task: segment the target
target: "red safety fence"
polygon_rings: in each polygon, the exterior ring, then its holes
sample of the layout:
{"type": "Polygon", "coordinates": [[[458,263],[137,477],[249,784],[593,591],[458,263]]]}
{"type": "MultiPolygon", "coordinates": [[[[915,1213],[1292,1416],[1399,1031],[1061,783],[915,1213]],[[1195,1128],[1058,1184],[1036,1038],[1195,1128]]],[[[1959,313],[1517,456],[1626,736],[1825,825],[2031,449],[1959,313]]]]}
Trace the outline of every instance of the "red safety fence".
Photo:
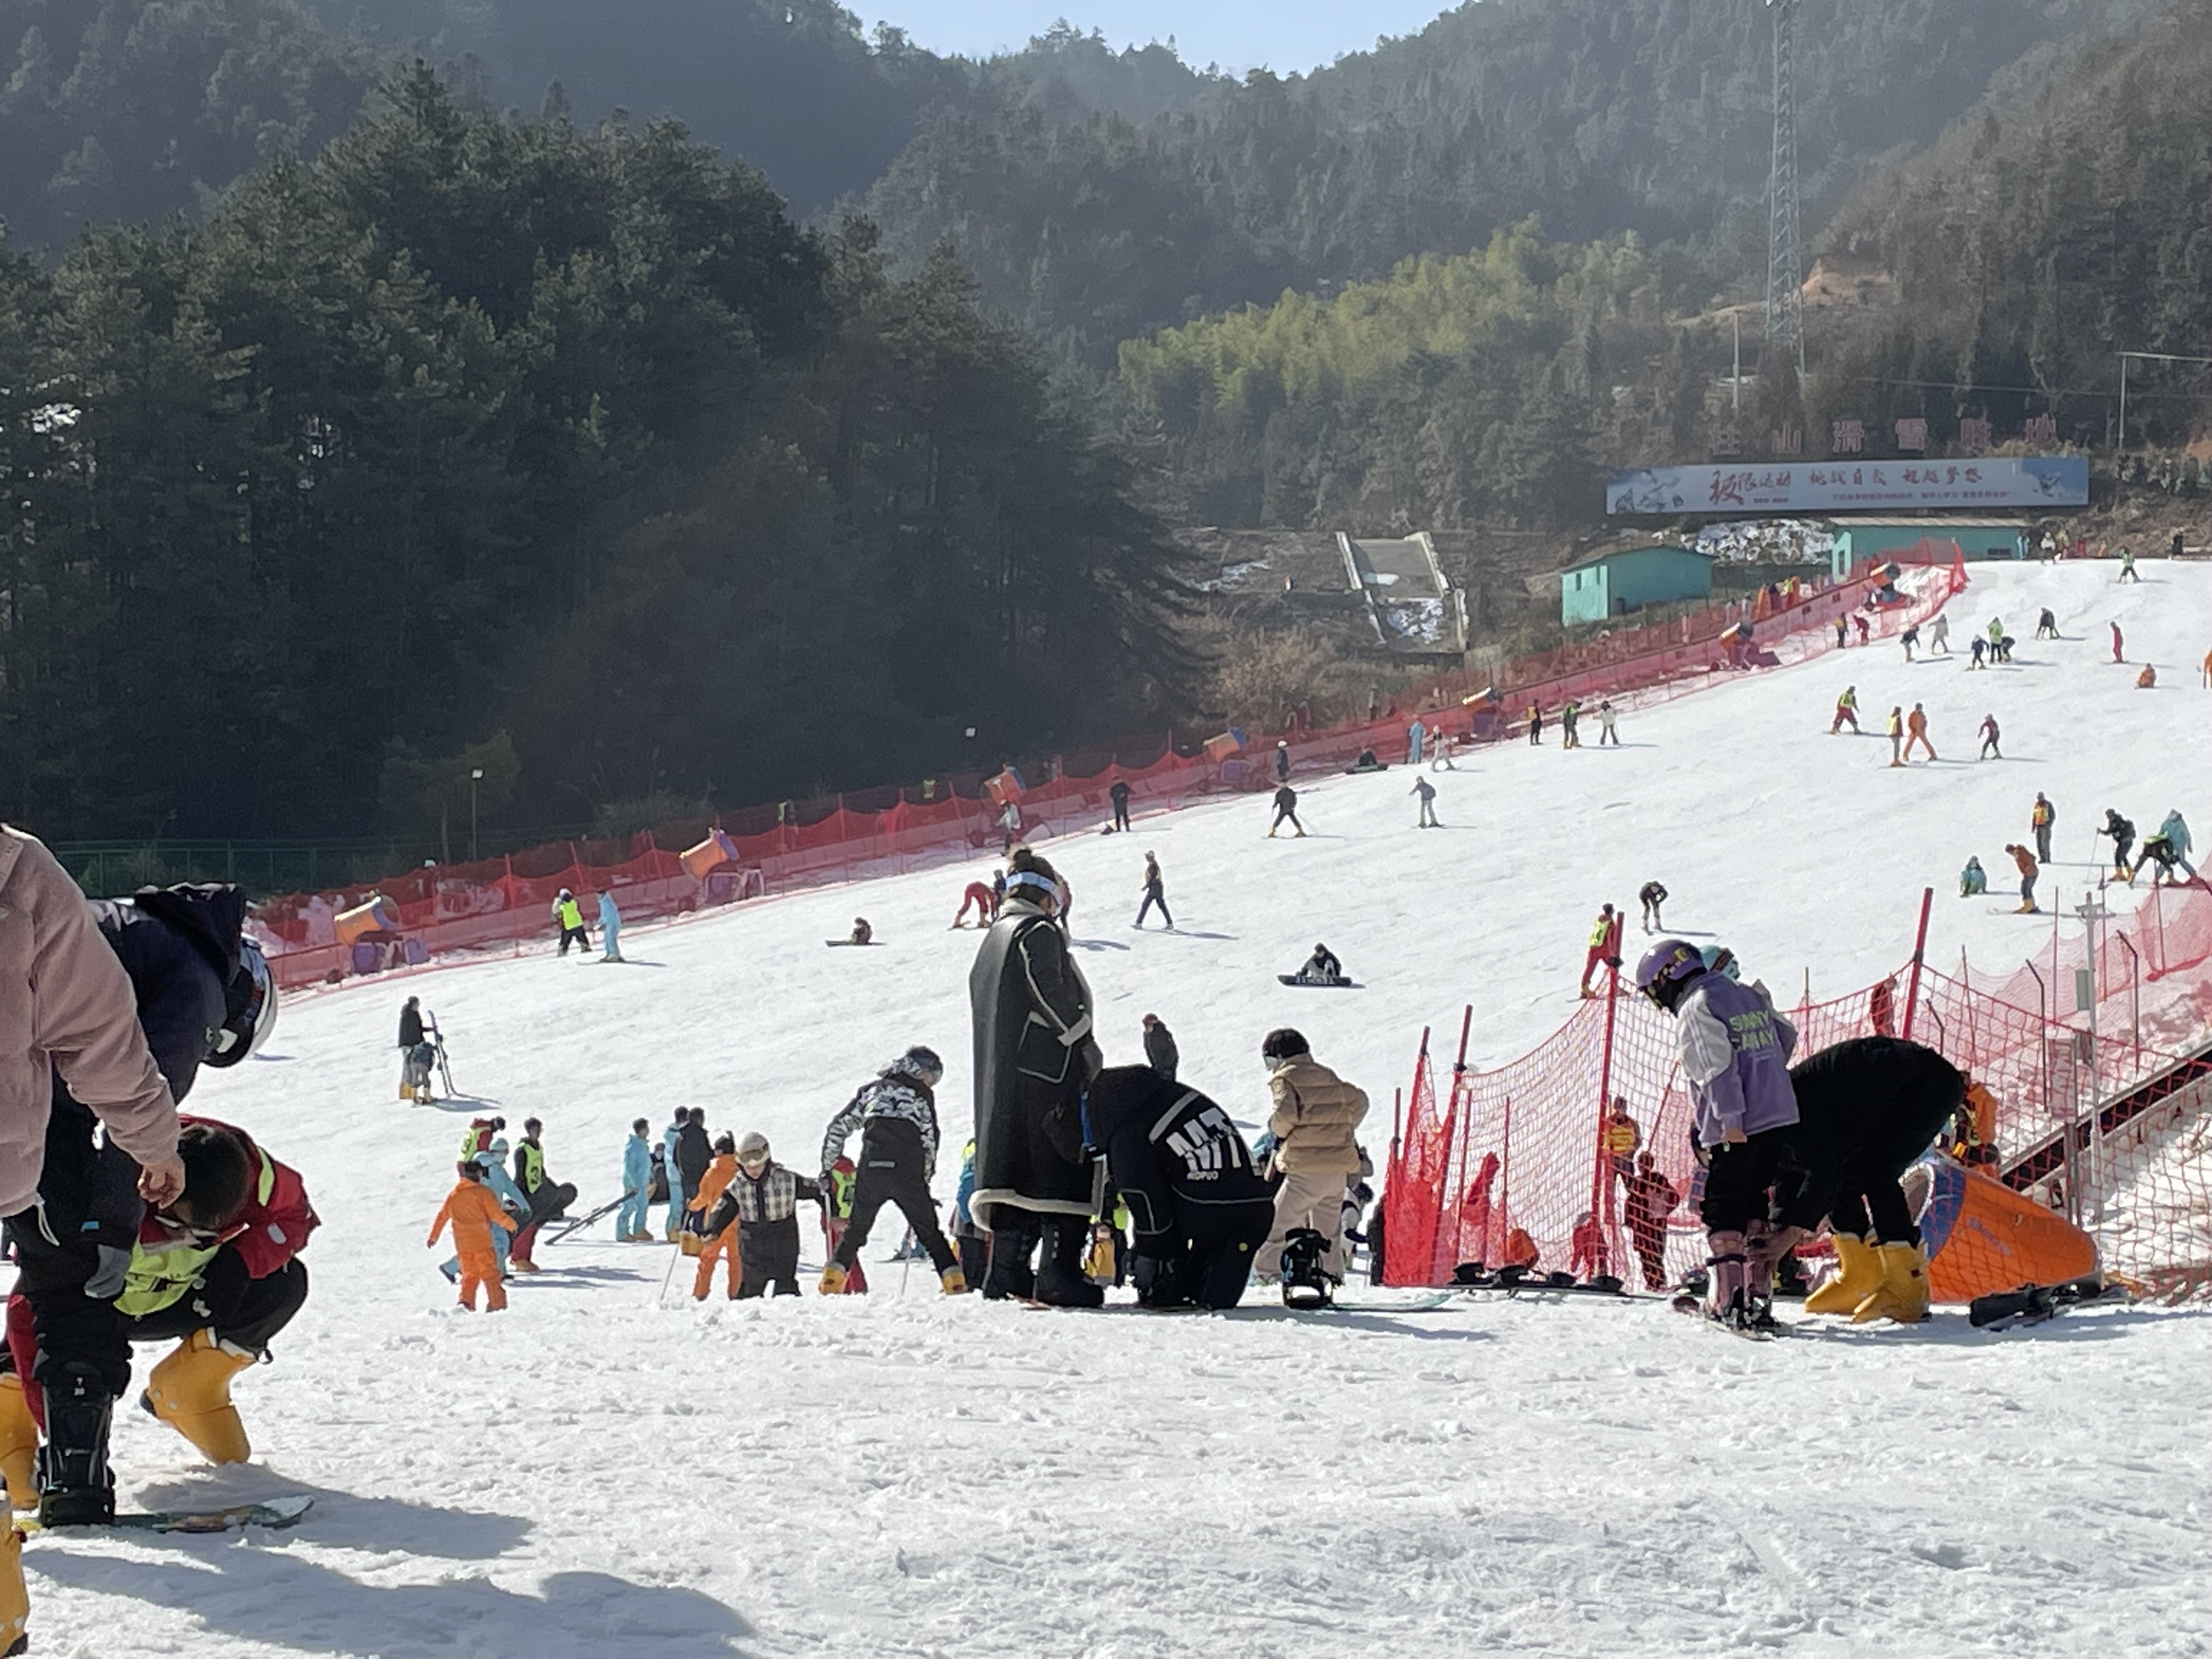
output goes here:
{"type": "MultiPolygon", "coordinates": [[[[708,823],[675,824],[613,842],[560,842],[492,860],[426,868],[357,887],[276,898],[257,906],[253,922],[284,988],[294,988],[422,962],[454,951],[517,951],[557,936],[550,909],[562,887],[580,896],[587,925],[595,924],[598,895],[612,894],[624,922],[664,918],[766,893],[904,872],[970,856],[1018,836],[1044,837],[1107,820],[1114,784],[1127,783],[1134,810],[1167,809],[1214,790],[1273,787],[1273,766],[1230,733],[1185,755],[1168,735],[1025,764],[1006,771],[732,811],[708,823]],[[713,833],[727,836],[729,854],[719,868],[688,870],[682,855],[713,833]],[[380,897],[384,922],[367,937],[345,940],[340,917],[380,897]]],[[[1456,738],[1495,741],[1525,707],[1607,696],[1649,703],[1778,659],[1770,647],[1783,643],[1796,660],[1826,648],[1835,619],[1856,612],[1868,619],[1869,635],[1889,636],[1934,613],[1966,580],[1956,544],[1927,543],[1918,551],[1932,562],[1952,562],[1949,577],[1929,580],[1918,597],[1873,609],[1869,598],[1888,581],[1885,564],[1833,586],[1783,589],[1668,623],[1614,629],[1596,641],[1510,662],[1495,684],[1499,696],[1470,710],[1468,675],[1447,675],[1419,689],[1408,703],[1454,711],[1456,738]]],[[[1340,765],[1369,747],[1402,752],[1414,712],[1291,734],[1293,768],[1340,765]]]]}
{"type": "MultiPolygon", "coordinates": [[[[1939,1163],[1923,1172],[1922,1196],[1950,1237],[1948,1283],[2008,1286],[2031,1276],[2015,1233],[2050,1211],[2067,1213],[2094,1239],[2106,1267],[2169,1297],[2198,1294],[2212,1285],[2212,1176],[2198,1154],[2212,1148],[2212,890],[2163,889],[2124,923],[2106,927],[2094,975],[2078,1008],[2075,969],[2090,968],[2083,942],[2057,949],[2065,1001],[2037,1000],[2036,985],[2052,968],[2032,963],[2001,985],[1909,968],[1852,996],[1784,1009],[1799,1030],[1801,1057],[1861,1034],[1905,1035],[1935,1048],[1994,1094],[1999,1110],[1984,1130],[1975,1178],[1939,1163]],[[2155,961],[2160,986],[2146,1013],[2137,961],[2155,961]]],[[[1491,1073],[1465,1066],[1466,1024],[1449,1067],[1424,1036],[1385,1196],[1386,1263],[1392,1284],[1445,1285],[1462,1262],[1616,1275],[1651,1289],[1677,1282],[1705,1254],[1695,1202],[1700,1174],[1689,1149],[1692,1103],[1679,1067],[1673,1020],[1617,984],[1534,1052],[1491,1073]]],[[[1939,1252],[1935,1287],[1942,1297],[1948,1279],[1939,1252]]]]}

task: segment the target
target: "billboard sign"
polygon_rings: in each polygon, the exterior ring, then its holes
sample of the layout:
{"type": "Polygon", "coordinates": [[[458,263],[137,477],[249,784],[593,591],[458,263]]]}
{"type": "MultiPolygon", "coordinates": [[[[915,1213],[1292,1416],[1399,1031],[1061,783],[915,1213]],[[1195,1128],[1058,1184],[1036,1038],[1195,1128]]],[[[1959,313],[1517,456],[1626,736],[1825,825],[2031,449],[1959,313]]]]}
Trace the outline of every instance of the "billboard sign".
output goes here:
{"type": "Polygon", "coordinates": [[[2087,457],[2059,457],[1972,458],[1947,460],[1866,460],[1651,468],[1609,472],[1607,483],[1607,513],[1613,515],[1705,514],[1785,514],[1878,511],[2039,509],[2086,506],[2089,496],[2087,457]]]}

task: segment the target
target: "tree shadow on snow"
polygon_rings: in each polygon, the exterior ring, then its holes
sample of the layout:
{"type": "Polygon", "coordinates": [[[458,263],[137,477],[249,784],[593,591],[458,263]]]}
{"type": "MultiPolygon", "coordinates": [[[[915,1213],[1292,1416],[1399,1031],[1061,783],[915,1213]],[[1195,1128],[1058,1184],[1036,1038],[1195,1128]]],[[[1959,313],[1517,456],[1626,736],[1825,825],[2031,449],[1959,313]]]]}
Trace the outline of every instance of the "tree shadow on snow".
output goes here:
{"type": "Polygon", "coordinates": [[[202,1537],[177,1541],[195,1561],[154,1564],[41,1547],[33,1565],[46,1577],[71,1587],[184,1611],[210,1631],[297,1652],[373,1656],[374,1659],[447,1659],[459,1652],[477,1659],[603,1659],[603,1656],[667,1650],[698,1655],[743,1653],[738,1644],[755,1632],[741,1614],[701,1592],[678,1587],[641,1586],[601,1572],[562,1572],[548,1577],[537,1595],[508,1590],[481,1578],[386,1586],[368,1584],[276,1547],[248,1547],[202,1537]]]}

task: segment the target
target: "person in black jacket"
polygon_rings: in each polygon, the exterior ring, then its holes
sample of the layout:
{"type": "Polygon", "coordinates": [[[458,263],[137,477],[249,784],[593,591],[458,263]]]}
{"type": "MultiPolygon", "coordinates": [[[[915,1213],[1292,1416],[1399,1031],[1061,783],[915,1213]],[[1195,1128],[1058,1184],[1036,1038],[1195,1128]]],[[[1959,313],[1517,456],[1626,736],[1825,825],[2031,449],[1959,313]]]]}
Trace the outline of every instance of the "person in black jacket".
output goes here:
{"type": "Polygon", "coordinates": [[[403,1006],[398,1021],[398,1046],[403,1055],[403,1081],[399,1097],[419,1103],[430,1099],[430,1080],[435,1053],[427,1036],[434,1025],[427,1024],[417,996],[410,996],[403,1006]]]}
{"type": "Polygon", "coordinates": [[[694,1227],[689,1218],[697,1213],[688,1207],[698,1194],[701,1183],[713,1159],[713,1149],[706,1127],[705,1109],[694,1106],[684,1114],[684,1123],[677,1136],[675,1151],[676,1170],[672,1179],[680,1183],[687,1237],[694,1227]]]}
{"type": "Polygon", "coordinates": [[[1237,1127],[1221,1107],[1195,1090],[1179,1085],[1147,1066],[1106,1068],[1092,1082],[1085,1105],[1087,1139],[1107,1159],[1111,1185],[1128,1211],[1133,1230],[1134,1278],[1140,1304],[1158,1308],[1192,1304],[1218,1310],[1237,1305],[1246,1286],[1255,1252],[1273,1225],[1273,1197],[1237,1127]]]}
{"type": "Polygon", "coordinates": [[[1127,831],[1131,827],[1128,809],[1132,792],[1126,781],[1117,779],[1111,787],[1109,793],[1114,812],[1113,829],[1117,831],[1127,831]]]}
{"type": "Polygon", "coordinates": [[[1169,1081],[1174,1081],[1179,1063],[1179,1050],[1171,1031],[1156,1014],[1147,1014],[1143,1018],[1144,1046],[1148,1062],[1155,1072],[1169,1081]]]}
{"type": "Polygon", "coordinates": [[[825,1185],[802,1176],[773,1160],[767,1138],[754,1131],[736,1142],[738,1171],[707,1218],[704,1229],[708,1238],[719,1237],[733,1221],[738,1224],[741,1281],[734,1294],[737,1299],[755,1299],[768,1294],[797,1296],[800,1240],[795,1209],[800,1201],[825,1202],[825,1185]]]}
{"type": "Polygon", "coordinates": [[[1091,994],[1055,921],[1060,905],[1058,876],[1048,863],[1022,846],[1011,855],[1008,900],[981,947],[969,978],[975,1067],[976,1182],[970,1212],[993,1238],[983,1294],[990,1300],[1012,1297],[1071,1306],[1098,1306],[1103,1294],[1085,1278],[1081,1266],[1093,1212],[1091,1161],[1085,1148],[1079,1115],[1083,1091],[1102,1064],[1093,1036],[1091,994]]]}
{"type": "Polygon", "coordinates": [[[863,1135],[849,1221],[822,1274],[821,1294],[841,1295],[876,1218],[886,1203],[897,1206],[929,1256],[946,1295],[965,1294],[968,1286],[956,1252],[942,1233],[930,1188],[940,1139],[933,1091],[943,1077],[943,1062],[933,1050],[917,1045],[884,1068],[876,1079],[862,1088],[830,1124],[820,1152],[821,1185],[830,1188],[832,1170],[856,1129],[863,1135]]]}
{"type": "Polygon", "coordinates": [[[1155,906],[1158,908],[1169,930],[1172,932],[1175,925],[1164,896],[1163,876],[1155,854],[1148,852],[1146,855],[1143,902],[1133,927],[1141,928],[1146,918],[1155,906]]]}
{"type": "Polygon", "coordinates": [[[1298,793],[1285,781],[1278,788],[1273,798],[1275,812],[1267,836],[1273,839],[1285,820],[1292,826],[1298,838],[1305,837],[1306,833],[1296,813],[1298,793]]]}

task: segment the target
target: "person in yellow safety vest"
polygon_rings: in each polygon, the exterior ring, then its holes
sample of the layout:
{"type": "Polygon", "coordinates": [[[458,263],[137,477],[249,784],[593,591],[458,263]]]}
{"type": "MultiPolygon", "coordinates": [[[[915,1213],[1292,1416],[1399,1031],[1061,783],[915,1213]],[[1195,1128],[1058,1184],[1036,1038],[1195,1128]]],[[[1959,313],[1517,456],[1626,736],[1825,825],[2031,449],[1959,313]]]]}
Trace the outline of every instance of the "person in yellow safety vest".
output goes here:
{"type": "Polygon", "coordinates": [[[587,960],[591,951],[591,942],[579,903],[569,889],[562,887],[552,906],[552,917],[561,930],[558,954],[565,957],[571,942],[578,944],[587,960]]]}
{"type": "Polygon", "coordinates": [[[1602,1130],[1601,1143],[1616,1176],[1625,1183],[1632,1182],[1636,1173],[1636,1155],[1644,1142],[1640,1126],[1629,1112],[1626,1097],[1615,1097],[1602,1130]]]}
{"type": "Polygon", "coordinates": [[[1589,939],[1584,970],[1582,976],[1580,993],[1583,998],[1592,998],[1597,994],[1589,986],[1590,977],[1601,965],[1610,965],[1616,968],[1620,965],[1620,940],[1621,923],[1610,903],[1603,905],[1589,939]]]}
{"type": "Polygon", "coordinates": [[[523,1138],[515,1146],[513,1156],[514,1182],[530,1207],[530,1217],[521,1231],[514,1236],[509,1250],[508,1265],[512,1270],[532,1273],[541,1271],[531,1255],[538,1230],[546,1221],[556,1219],[575,1194],[573,1187],[551,1183],[547,1176],[542,1137],[543,1123],[534,1117],[525,1121],[523,1138]]]}
{"type": "Polygon", "coordinates": [[[1831,729],[1832,735],[1838,732],[1847,722],[1856,734],[1861,731],[1856,716],[1857,702],[1855,685],[1847,687],[1836,703],[1834,717],[1831,729]]]}
{"type": "Polygon", "coordinates": [[[1893,759],[1890,764],[1893,768],[1901,768],[1905,764],[1902,756],[1902,747],[1905,733],[1903,711],[1900,706],[1893,706],[1887,723],[1887,734],[1893,744],[1893,759]]]}

